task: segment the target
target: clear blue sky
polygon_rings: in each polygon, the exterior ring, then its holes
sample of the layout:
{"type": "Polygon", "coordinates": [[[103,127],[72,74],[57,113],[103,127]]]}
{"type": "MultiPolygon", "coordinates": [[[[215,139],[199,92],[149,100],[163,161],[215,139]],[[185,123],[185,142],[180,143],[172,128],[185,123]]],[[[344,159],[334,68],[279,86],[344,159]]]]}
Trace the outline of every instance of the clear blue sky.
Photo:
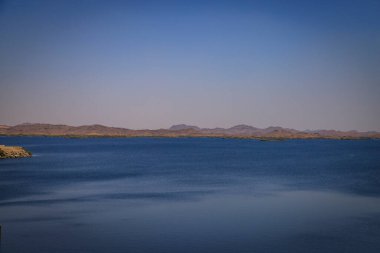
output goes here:
{"type": "Polygon", "coordinates": [[[242,123],[260,127],[277,125],[299,129],[380,130],[380,1],[220,1],[38,1],[15,1],[0,0],[0,124],[12,125],[27,122],[58,123],[76,125],[96,123],[131,128],[158,128],[177,123],[195,124],[204,127],[227,127],[242,123]]]}

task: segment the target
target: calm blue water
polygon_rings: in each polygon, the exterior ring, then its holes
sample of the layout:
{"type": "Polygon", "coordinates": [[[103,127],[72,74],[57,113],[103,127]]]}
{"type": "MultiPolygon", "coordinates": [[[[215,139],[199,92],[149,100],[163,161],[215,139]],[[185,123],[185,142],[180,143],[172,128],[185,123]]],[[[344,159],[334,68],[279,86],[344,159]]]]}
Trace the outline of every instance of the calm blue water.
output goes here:
{"type": "Polygon", "coordinates": [[[295,140],[278,142],[263,142],[252,140],[189,138],[74,139],[33,137],[0,137],[0,144],[24,146],[33,152],[33,158],[10,160],[0,160],[0,223],[3,228],[0,249],[1,253],[26,252],[38,253],[85,252],[257,252],[380,252],[380,141],[295,140]]]}

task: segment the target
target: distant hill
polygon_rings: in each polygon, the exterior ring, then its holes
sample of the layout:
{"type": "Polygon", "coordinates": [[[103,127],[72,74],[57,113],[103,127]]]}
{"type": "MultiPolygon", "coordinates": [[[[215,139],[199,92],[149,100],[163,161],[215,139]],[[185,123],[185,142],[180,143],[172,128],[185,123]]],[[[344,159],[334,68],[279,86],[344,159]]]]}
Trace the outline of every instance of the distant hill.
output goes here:
{"type": "Polygon", "coordinates": [[[252,135],[258,134],[260,131],[260,129],[247,125],[237,125],[230,128],[226,129],[226,133],[229,134],[233,135],[235,134],[252,135]]]}
{"type": "Polygon", "coordinates": [[[71,126],[65,125],[41,124],[24,123],[16,126],[10,126],[0,125],[0,135],[13,136],[21,135],[30,136],[55,136],[78,137],[99,137],[103,136],[108,137],[194,137],[211,137],[234,138],[274,139],[315,139],[319,138],[324,139],[352,139],[375,138],[380,138],[380,132],[375,132],[340,131],[332,130],[301,131],[297,130],[279,127],[258,128],[247,125],[237,125],[230,128],[200,128],[196,126],[182,124],[178,125],[174,125],[168,129],[146,130],[136,130],[98,125],[71,126]]]}
{"type": "Polygon", "coordinates": [[[196,130],[200,130],[200,128],[196,126],[187,125],[183,124],[178,124],[180,125],[174,125],[169,128],[169,130],[175,131],[182,130],[186,130],[191,129],[196,130]]]}

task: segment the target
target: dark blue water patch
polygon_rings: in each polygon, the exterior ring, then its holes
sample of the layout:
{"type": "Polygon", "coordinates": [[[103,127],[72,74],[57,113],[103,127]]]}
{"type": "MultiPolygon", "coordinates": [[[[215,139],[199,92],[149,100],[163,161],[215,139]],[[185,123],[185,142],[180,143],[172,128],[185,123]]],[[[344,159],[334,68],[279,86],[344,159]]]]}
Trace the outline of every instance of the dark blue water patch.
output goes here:
{"type": "Polygon", "coordinates": [[[10,223],[18,223],[35,222],[37,223],[42,222],[61,221],[65,221],[72,218],[73,217],[65,216],[33,216],[35,217],[17,218],[3,220],[3,222],[10,223]]]}
{"type": "Polygon", "coordinates": [[[317,231],[310,233],[302,233],[294,236],[284,241],[285,245],[278,245],[283,249],[278,252],[304,252],[304,248],[308,248],[308,252],[346,252],[351,253],[358,252],[377,253],[380,249],[379,241],[380,221],[380,213],[361,217],[353,217],[347,220],[347,222],[331,230],[328,229],[317,231]]]}
{"type": "Polygon", "coordinates": [[[75,197],[69,198],[45,198],[22,200],[18,200],[4,201],[0,202],[0,206],[28,206],[43,205],[62,204],[69,203],[95,201],[99,201],[104,199],[123,200],[140,200],[179,201],[194,200],[206,194],[211,194],[213,191],[179,191],[175,192],[149,192],[127,193],[116,193],[95,194],[84,196],[75,197]]]}

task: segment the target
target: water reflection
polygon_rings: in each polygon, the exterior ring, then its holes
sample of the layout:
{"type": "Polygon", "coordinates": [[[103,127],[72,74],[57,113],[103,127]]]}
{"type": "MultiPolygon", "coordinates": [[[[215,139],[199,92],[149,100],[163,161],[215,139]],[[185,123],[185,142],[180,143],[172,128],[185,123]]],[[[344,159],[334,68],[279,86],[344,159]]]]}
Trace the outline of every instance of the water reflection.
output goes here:
{"type": "Polygon", "coordinates": [[[195,199],[201,195],[208,194],[212,191],[182,191],[180,192],[153,192],[131,193],[114,193],[91,195],[81,197],[71,198],[38,199],[18,200],[10,201],[6,201],[0,202],[0,206],[22,206],[41,205],[62,204],[66,204],[78,202],[99,201],[103,199],[114,199],[118,200],[133,199],[164,200],[171,201],[185,201],[191,199],[195,199]]]}
{"type": "Polygon", "coordinates": [[[293,252],[338,252],[345,248],[345,253],[365,249],[368,253],[379,249],[380,244],[376,239],[380,233],[380,202],[378,198],[344,194],[336,192],[296,191],[276,191],[255,194],[217,193],[199,192],[197,198],[186,198],[189,192],[173,193],[175,197],[164,197],[153,194],[113,195],[106,195],[88,202],[79,201],[69,202],[41,202],[37,205],[22,204],[28,206],[28,213],[24,211],[26,207],[19,205],[3,205],[1,212],[2,221],[7,230],[4,247],[6,252],[18,252],[25,248],[17,242],[31,243],[28,252],[74,252],[78,251],[95,252],[121,252],[125,250],[132,252],[238,252],[254,251],[293,252]],[[67,246],[60,241],[75,242],[67,246]]]}

